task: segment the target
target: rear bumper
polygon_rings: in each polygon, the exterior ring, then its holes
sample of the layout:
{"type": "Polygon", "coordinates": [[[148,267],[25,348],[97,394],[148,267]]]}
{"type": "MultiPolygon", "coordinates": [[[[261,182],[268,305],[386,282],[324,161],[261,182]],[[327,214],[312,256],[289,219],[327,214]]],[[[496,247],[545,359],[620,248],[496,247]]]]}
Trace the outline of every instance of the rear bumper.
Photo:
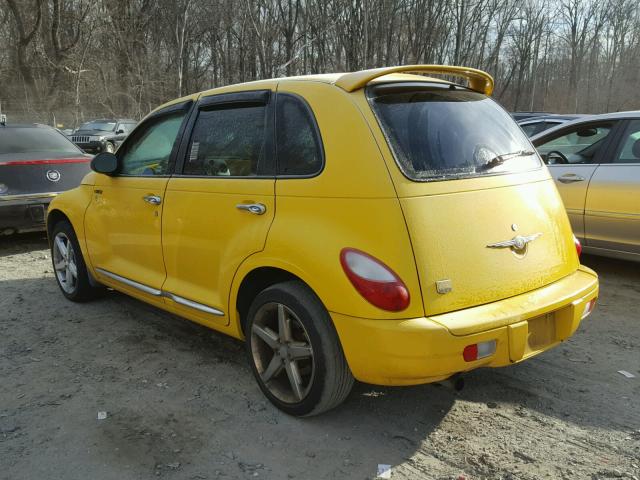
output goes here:
{"type": "Polygon", "coordinates": [[[45,230],[45,225],[46,213],[50,202],[58,193],[44,193],[40,194],[8,195],[0,197],[0,234],[19,233],[24,232],[45,230]]]}
{"type": "Polygon", "coordinates": [[[598,296],[597,274],[582,265],[576,272],[543,288],[490,304],[491,310],[485,305],[454,312],[460,322],[466,325],[474,324],[477,328],[464,334],[454,334],[445,324],[451,325],[451,314],[403,320],[370,320],[331,313],[349,365],[355,377],[362,382],[384,385],[408,385],[434,382],[480,367],[501,367],[522,361],[549,349],[571,336],[579,326],[587,303],[598,296]],[[471,362],[463,360],[462,352],[466,345],[496,340],[496,352],[491,356],[471,362]],[[486,318],[490,310],[493,316],[486,318]]]}

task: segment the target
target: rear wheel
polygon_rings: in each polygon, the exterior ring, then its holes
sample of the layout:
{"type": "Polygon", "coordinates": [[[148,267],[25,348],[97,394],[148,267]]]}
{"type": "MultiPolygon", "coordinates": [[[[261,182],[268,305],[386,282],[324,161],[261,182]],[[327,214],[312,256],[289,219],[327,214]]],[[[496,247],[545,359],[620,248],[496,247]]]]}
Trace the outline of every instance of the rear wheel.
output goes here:
{"type": "Polygon", "coordinates": [[[324,412],[342,403],[352,388],[354,380],[346,361],[339,340],[327,311],[314,293],[300,281],[290,281],[271,286],[260,293],[253,302],[248,313],[246,328],[246,345],[248,357],[256,379],[262,391],[275,406],[289,414],[297,416],[310,416],[324,412]]]}
{"type": "Polygon", "coordinates": [[[55,224],[51,233],[51,257],[57,282],[63,294],[70,300],[78,302],[88,301],[96,297],[104,290],[100,287],[92,286],[78,242],[72,226],[68,221],[64,220],[55,224]]]}

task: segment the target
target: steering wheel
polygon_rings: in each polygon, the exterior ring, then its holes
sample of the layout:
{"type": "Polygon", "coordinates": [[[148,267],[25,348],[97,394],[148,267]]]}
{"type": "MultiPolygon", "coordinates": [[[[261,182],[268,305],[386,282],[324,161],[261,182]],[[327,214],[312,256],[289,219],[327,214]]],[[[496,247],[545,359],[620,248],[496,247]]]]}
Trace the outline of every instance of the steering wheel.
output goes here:
{"type": "Polygon", "coordinates": [[[568,164],[569,162],[567,158],[563,153],[559,151],[553,150],[554,151],[549,151],[546,156],[546,163],[551,165],[556,164],[568,164]],[[556,160],[553,162],[550,161],[553,156],[556,160]]]}

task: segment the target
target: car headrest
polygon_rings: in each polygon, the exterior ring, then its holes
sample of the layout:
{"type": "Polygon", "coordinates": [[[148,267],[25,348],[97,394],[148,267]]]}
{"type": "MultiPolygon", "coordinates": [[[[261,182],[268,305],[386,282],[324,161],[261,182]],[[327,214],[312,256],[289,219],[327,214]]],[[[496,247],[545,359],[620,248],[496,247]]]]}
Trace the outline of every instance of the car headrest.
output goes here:
{"type": "Polygon", "coordinates": [[[637,158],[640,159],[640,139],[637,139],[633,145],[632,150],[633,155],[637,158]]]}

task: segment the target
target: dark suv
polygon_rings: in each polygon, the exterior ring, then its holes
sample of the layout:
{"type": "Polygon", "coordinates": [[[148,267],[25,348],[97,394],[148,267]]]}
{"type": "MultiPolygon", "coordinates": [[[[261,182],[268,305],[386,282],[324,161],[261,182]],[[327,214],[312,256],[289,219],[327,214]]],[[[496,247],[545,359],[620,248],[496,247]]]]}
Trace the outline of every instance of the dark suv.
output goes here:
{"type": "Polygon", "coordinates": [[[100,119],[87,122],[81,125],[70,137],[73,142],[85,151],[89,153],[99,153],[104,151],[113,153],[116,149],[133,129],[137,123],[135,120],[127,119],[100,119]]]}

